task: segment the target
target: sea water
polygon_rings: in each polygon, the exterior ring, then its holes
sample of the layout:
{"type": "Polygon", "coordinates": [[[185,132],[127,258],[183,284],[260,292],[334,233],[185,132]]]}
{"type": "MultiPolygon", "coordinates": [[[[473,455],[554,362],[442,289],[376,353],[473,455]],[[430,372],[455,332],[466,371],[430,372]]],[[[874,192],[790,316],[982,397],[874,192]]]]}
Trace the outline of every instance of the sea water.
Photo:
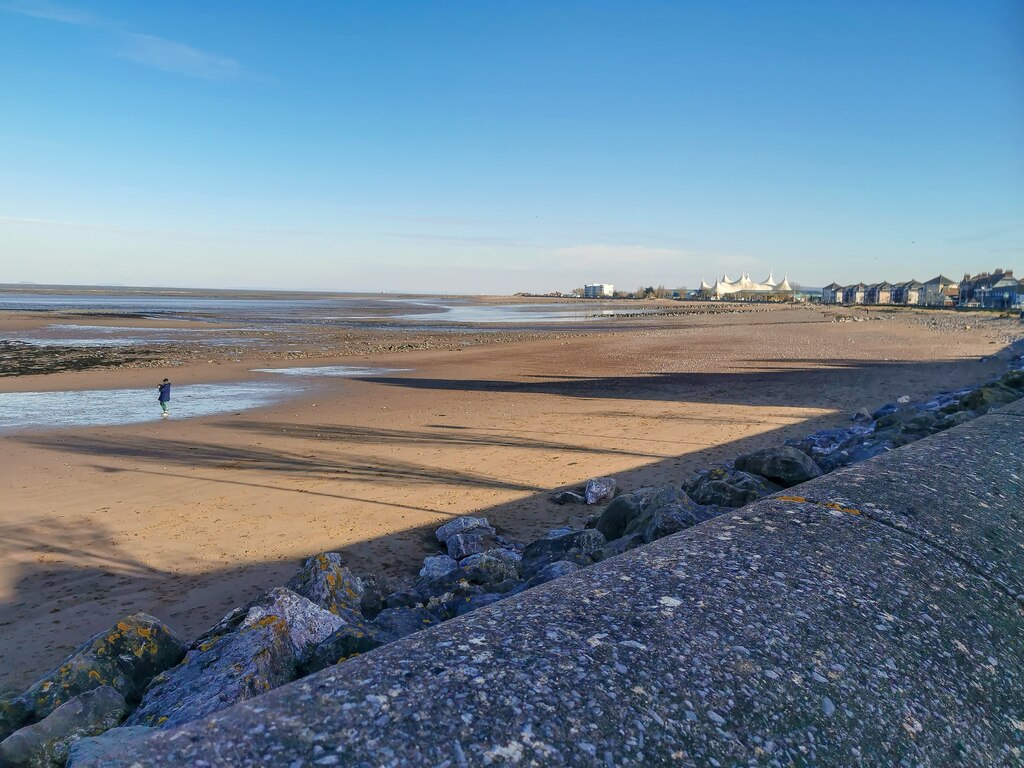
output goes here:
{"type": "MultiPolygon", "coordinates": [[[[146,388],[0,393],[0,431],[7,432],[29,429],[89,426],[111,426],[155,421],[161,419],[161,410],[157,398],[157,386],[146,388]]],[[[301,391],[291,383],[259,382],[174,385],[170,409],[171,418],[176,419],[236,412],[277,403],[301,391]]]]}

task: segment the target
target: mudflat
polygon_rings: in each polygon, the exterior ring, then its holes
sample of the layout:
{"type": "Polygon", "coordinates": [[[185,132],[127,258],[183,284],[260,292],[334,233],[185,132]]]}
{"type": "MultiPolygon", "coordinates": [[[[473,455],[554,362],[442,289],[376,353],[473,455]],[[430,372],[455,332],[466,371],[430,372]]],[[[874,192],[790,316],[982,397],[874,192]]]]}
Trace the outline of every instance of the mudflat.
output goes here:
{"type": "MultiPolygon", "coordinates": [[[[268,407],[188,419],[172,419],[128,425],[11,432],[0,440],[0,687],[24,687],[85,638],[135,610],[156,614],[184,636],[194,636],[261,591],[286,581],[304,557],[322,550],[342,551],[355,571],[408,578],[437,547],[431,532],[454,515],[483,514],[506,536],[526,540],[560,525],[579,525],[592,510],[550,502],[551,490],[610,474],[626,489],[669,483],[744,452],[845,421],[853,410],[980,383],[1005,369],[993,356],[1015,329],[1007,320],[923,311],[870,312],[815,307],[763,306],[731,312],[628,319],[609,328],[560,329],[552,334],[482,334],[463,346],[453,341],[361,355],[358,338],[344,351],[325,342],[298,360],[274,344],[220,355],[192,354],[170,370],[146,363],[0,379],[0,392],[58,390],[88,409],[90,390],[153,386],[166,374],[176,383],[281,379],[252,369],[298,365],[356,365],[407,370],[358,378],[309,378],[296,396],[268,407]]],[[[4,323],[35,327],[34,321],[11,315],[4,323]]]]}

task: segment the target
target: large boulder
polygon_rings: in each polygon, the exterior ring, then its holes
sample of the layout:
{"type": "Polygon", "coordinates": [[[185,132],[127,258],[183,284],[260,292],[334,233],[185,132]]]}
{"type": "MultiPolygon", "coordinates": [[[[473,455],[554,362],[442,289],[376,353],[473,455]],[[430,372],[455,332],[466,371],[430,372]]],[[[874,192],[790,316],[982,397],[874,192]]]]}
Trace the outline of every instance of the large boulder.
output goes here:
{"type": "Polygon", "coordinates": [[[425,608],[417,607],[413,608],[393,608],[382,611],[373,621],[373,626],[380,631],[397,639],[421,631],[434,624],[438,623],[438,618],[425,608]]]}
{"type": "Polygon", "coordinates": [[[688,494],[697,504],[730,507],[740,507],[758,499],[782,490],[782,487],[762,477],[738,470],[715,469],[700,473],[685,486],[688,494]]]}
{"type": "Polygon", "coordinates": [[[645,488],[617,496],[602,512],[593,526],[609,541],[619,538],[624,534],[626,528],[633,520],[641,515],[649,503],[657,489],[651,488],[645,488]]]}
{"type": "Polygon", "coordinates": [[[0,741],[23,726],[29,723],[32,717],[32,711],[25,700],[21,697],[0,699],[0,741]]]}
{"type": "Polygon", "coordinates": [[[484,529],[474,529],[468,532],[454,534],[448,537],[446,544],[448,555],[455,560],[459,560],[475,554],[479,554],[486,551],[496,543],[493,536],[484,529]]]}
{"type": "Polygon", "coordinates": [[[735,461],[735,467],[739,470],[761,476],[786,488],[811,480],[822,475],[822,470],[806,453],[790,446],[776,446],[741,455],[735,461]]]}
{"type": "Polygon", "coordinates": [[[122,720],[127,711],[127,705],[123,696],[111,686],[100,686],[77,696],[59,706],[39,722],[23,727],[0,743],[0,765],[15,768],[63,768],[67,760],[71,744],[78,739],[97,735],[114,727],[122,720]]]}
{"type": "Polygon", "coordinates": [[[424,560],[424,564],[418,574],[421,579],[428,580],[442,576],[454,570],[459,567],[459,563],[455,559],[443,554],[427,556],[424,560]]]}
{"type": "Polygon", "coordinates": [[[627,529],[626,536],[639,534],[645,544],[664,537],[687,529],[722,514],[727,508],[711,505],[700,505],[686,496],[677,501],[653,507],[641,517],[636,519],[627,529]]]}
{"type": "Polygon", "coordinates": [[[469,516],[457,518],[447,523],[436,530],[435,535],[439,543],[446,545],[450,537],[459,534],[465,534],[476,531],[481,534],[494,535],[495,531],[486,518],[469,516]]]}
{"type": "Polygon", "coordinates": [[[512,550],[497,548],[465,558],[460,562],[459,567],[465,570],[469,581],[473,583],[486,584],[498,583],[506,580],[519,578],[521,569],[522,555],[512,550]]]}
{"type": "Polygon", "coordinates": [[[156,732],[153,728],[142,726],[123,726],[111,729],[99,735],[80,739],[71,745],[67,764],[67,768],[73,768],[84,764],[101,765],[114,758],[129,744],[134,743],[156,732]]]}
{"type": "Polygon", "coordinates": [[[563,560],[572,562],[581,567],[585,567],[600,559],[600,554],[607,541],[597,529],[586,529],[572,534],[552,539],[544,538],[533,542],[526,547],[523,553],[521,567],[524,577],[529,578],[536,574],[546,565],[563,560]]]}
{"type": "Polygon", "coordinates": [[[995,406],[1013,402],[1021,397],[1021,393],[1015,389],[997,384],[989,384],[972,391],[960,399],[961,406],[965,409],[977,411],[983,413],[995,406]]]}
{"type": "Polygon", "coordinates": [[[130,705],[139,701],[150,682],[155,676],[178,663],[185,654],[186,644],[159,620],[144,613],[137,613],[122,619],[109,629],[90,638],[73,651],[58,667],[34,683],[21,698],[32,714],[32,719],[37,720],[47,716],[62,704],[79,695],[100,686],[110,686],[119,692],[130,705]]]}
{"type": "Polygon", "coordinates": [[[301,569],[284,587],[334,614],[348,618],[360,612],[360,605],[365,590],[363,582],[346,567],[341,555],[335,552],[323,552],[307,559],[301,569]]]}
{"type": "Polygon", "coordinates": [[[128,725],[173,727],[210,714],[242,700],[251,698],[295,679],[301,663],[307,660],[319,644],[345,623],[344,619],[321,608],[309,600],[283,588],[275,588],[244,607],[230,613],[217,625],[195,641],[188,652],[183,663],[159,675],[148,689],[140,706],[127,721],[128,725]]]}
{"type": "Polygon", "coordinates": [[[1004,387],[1024,392],[1024,370],[1014,370],[1006,374],[997,382],[1004,387]]]}
{"type": "Polygon", "coordinates": [[[874,441],[862,439],[847,446],[840,450],[819,459],[818,463],[826,473],[842,467],[858,463],[891,450],[896,447],[893,441],[885,439],[878,439],[879,436],[869,436],[875,437],[874,441]]]}
{"type": "Polygon", "coordinates": [[[339,663],[354,656],[365,653],[391,641],[395,638],[370,623],[343,626],[332,634],[316,647],[304,665],[304,671],[309,674],[339,663]]]}

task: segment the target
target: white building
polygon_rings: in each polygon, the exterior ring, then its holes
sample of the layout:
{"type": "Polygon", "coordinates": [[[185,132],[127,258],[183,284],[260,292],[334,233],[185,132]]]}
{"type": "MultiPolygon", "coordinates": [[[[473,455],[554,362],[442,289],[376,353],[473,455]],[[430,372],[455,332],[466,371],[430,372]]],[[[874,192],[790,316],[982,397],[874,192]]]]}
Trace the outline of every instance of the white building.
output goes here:
{"type": "Polygon", "coordinates": [[[712,286],[702,280],[700,291],[705,297],[720,299],[729,297],[736,298],[752,298],[776,296],[783,297],[791,297],[794,292],[786,277],[780,283],[775,280],[773,274],[769,275],[763,283],[758,283],[752,280],[748,274],[744,273],[738,280],[731,280],[726,274],[712,286]]]}
{"type": "Polygon", "coordinates": [[[588,284],[584,286],[584,298],[598,298],[613,297],[614,293],[614,286],[611,284],[588,284]]]}

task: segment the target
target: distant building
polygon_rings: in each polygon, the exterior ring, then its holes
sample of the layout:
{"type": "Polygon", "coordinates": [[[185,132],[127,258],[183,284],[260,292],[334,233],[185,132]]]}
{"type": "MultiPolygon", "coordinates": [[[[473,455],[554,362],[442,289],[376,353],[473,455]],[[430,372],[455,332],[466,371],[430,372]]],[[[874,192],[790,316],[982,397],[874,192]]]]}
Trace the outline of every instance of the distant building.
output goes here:
{"type": "Polygon", "coordinates": [[[588,284],[584,286],[584,298],[604,298],[614,296],[614,286],[611,284],[588,284]]]}
{"type": "Polygon", "coordinates": [[[959,286],[958,297],[960,306],[1005,309],[1024,305],[1024,287],[1021,282],[1015,278],[1011,270],[996,269],[992,274],[985,272],[975,276],[965,275],[959,286]]]}
{"type": "Polygon", "coordinates": [[[956,304],[959,291],[959,284],[942,275],[940,275],[923,283],[919,297],[919,304],[933,307],[952,306],[956,304]]]}
{"type": "Polygon", "coordinates": [[[727,273],[712,286],[702,280],[699,295],[703,298],[749,300],[784,300],[793,298],[794,290],[788,281],[788,277],[784,277],[783,281],[777,282],[772,273],[761,283],[754,282],[747,273],[743,273],[738,280],[730,280],[727,273]]]}
{"type": "Polygon", "coordinates": [[[892,304],[910,306],[917,305],[920,300],[923,284],[915,280],[911,280],[893,285],[892,298],[892,304]]]}
{"type": "Polygon", "coordinates": [[[893,284],[883,281],[884,282],[868,285],[865,291],[864,303],[876,305],[883,304],[892,304],[892,296],[893,284]]]}
{"type": "Polygon", "coordinates": [[[864,304],[867,286],[863,283],[859,283],[854,285],[846,286],[842,289],[842,304],[864,304]]]}
{"type": "Polygon", "coordinates": [[[821,303],[826,304],[834,304],[842,302],[843,287],[837,283],[834,282],[822,288],[821,303]]]}

